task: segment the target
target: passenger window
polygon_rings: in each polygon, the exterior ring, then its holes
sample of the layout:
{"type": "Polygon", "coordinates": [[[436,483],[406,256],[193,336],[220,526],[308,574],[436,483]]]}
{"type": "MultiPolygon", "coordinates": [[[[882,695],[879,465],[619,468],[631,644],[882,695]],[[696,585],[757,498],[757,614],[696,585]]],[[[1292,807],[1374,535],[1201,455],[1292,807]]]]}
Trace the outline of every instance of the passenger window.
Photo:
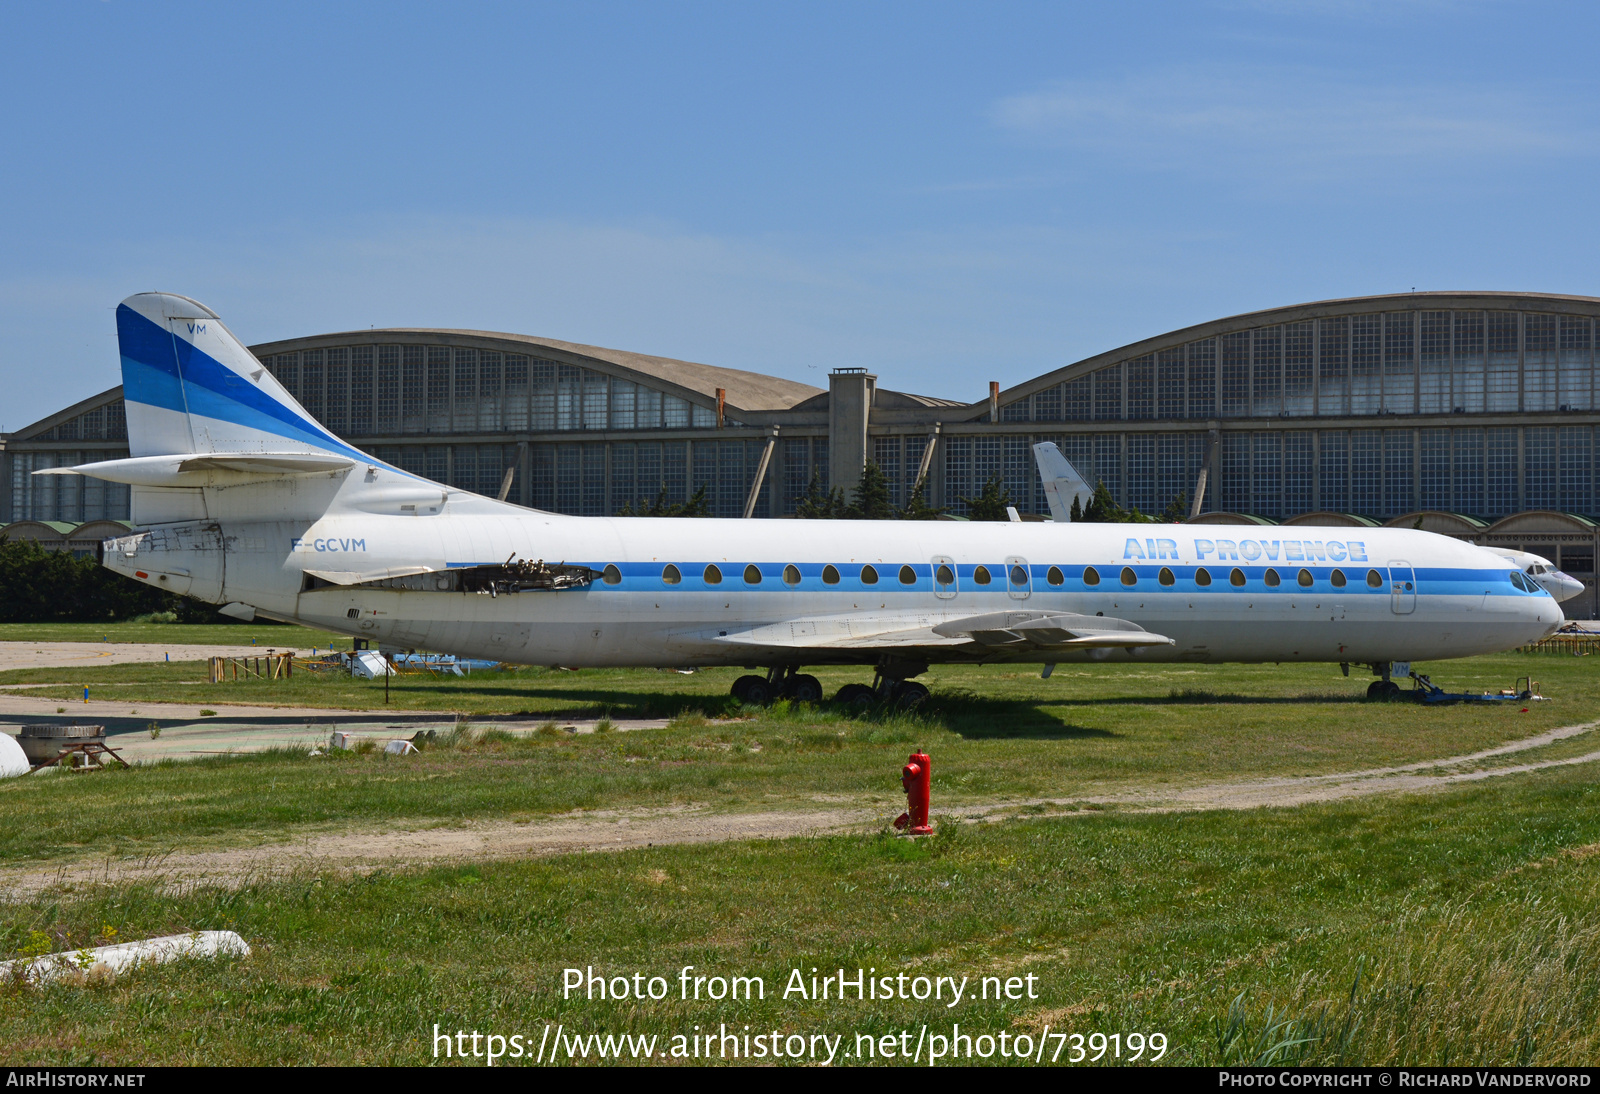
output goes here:
{"type": "Polygon", "coordinates": [[[1334,569],[1331,574],[1330,580],[1334,588],[1344,588],[1348,582],[1342,571],[1338,569],[1334,569]]]}
{"type": "Polygon", "coordinates": [[[1175,578],[1173,573],[1168,567],[1162,567],[1158,575],[1158,580],[1160,585],[1169,587],[1175,584],[1175,578]]]}
{"type": "Polygon", "coordinates": [[[622,579],[619,568],[613,564],[608,564],[604,569],[602,576],[603,581],[609,585],[619,585],[622,579]]]}
{"type": "Polygon", "coordinates": [[[1302,568],[1299,572],[1297,579],[1298,584],[1302,587],[1310,588],[1313,584],[1313,576],[1309,570],[1302,568]]]}
{"type": "Polygon", "coordinates": [[[1197,569],[1195,576],[1196,585],[1203,587],[1208,587],[1211,583],[1211,576],[1208,570],[1202,567],[1197,569]]]}
{"type": "Polygon", "coordinates": [[[837,585],[840,581],[840,576],[839,572],[835,566],[830,564],[825,566],[822,572],[822,579],[825,585],[837,585]]]}
{"type": "Polygon", "coordinates": [[[681,573],[678,567],[673,564],[668,564],[663,568],[662,578],[663,582],[668,585],[676,585],[680,583],[681,579],[681,573]]]}
{"type": "Polygon", "coordinates": [[[714,564],[708,564],[705,568],[703,575],[704,582],[709,585],[721,584],[722,576],[720,569],[714,564]]]}
{"type": "Polygon", "coordinates": [[[1009,574],[1010,582],[1013,586],[1022,587],[1026,586],[1029,580],[1027,571],[1022,565],[1013,565],[1010,569],[1009,574]]]}
{"type": "Polygon", "coordinates": [[[783,579],[785,583],[791,586],[799,585],[801,578],[800,572],[796,566],[791,564],[785,566],[783,573],[783,579]]]}
{"type": "Polygon", "coordinates": [[[874,567],[870,565],[862,566],[860,574],[860,579],[863,584],[868,585],[873,585],[877,583],[879,579],[879,575],[874,567]]]}
{"type": "Polygon", "coordinates": [[[1246,583],[1246,579],[1241,569],[1237,568],[1233,568],[1230,573],[1229,580],[1231,585],[1235,587],[1243,587],[1246,583]]]}
{"type": "Polygon", "coordinates": [[[1278,587],[1280,584],[1280,577],[1276,570],[1272,568],[1268,568],[1264,576],[1265,584],[1270,587],[1278,587]]]}
{"type": "Polygon", "coordinates": [[[980,565],[975,568],[973,575],[973,580],[975,584],[982,586],[990,585],[991,579],[991,574],[987,567],[980,565]]]}
{"type": "Polygon", "coordinates": [[[1131,567],[1124,567],[1121,572],[1120,578],[1121,582],[1124,586],[1132,586],[1136,584],[1137,576],[1131,567]]]}
{"type": "Polygon", "coordinates": [[[1060,586],[1064,584],[1064,574],[1057,566],[1051,566],[1047,572],[1047,582],[1053,586],[1060,586]]]}
{"type": "Polygon", "coordinates": [[[757,566],[753,564],[748,564],[744,570],[743,578],[746,583],[752,585],[761,584],[762,576],[761,572],[757,566]]]}
{"type": "Polygon", "coordinates": [[[1367,585],[1373,588],[1380,588],[1383,584],[1383,579],[1377,570],[1369,569],[1366,579],[1367,585]]]}
{"type": "Polygon", "coordinates": [[[913,569],[908,565],[903,565],[899,571],[899,580],[902,585],[914,585],[916,582],[916,575],[913,569]]]}
{"type": "Polygon", "coordinates": [[[1084,584],[1088,586],[1097,586],[1101,580],[1096,568],[1089,567],[1084,570],[1083,577],[1084,584]]]}
{"type": "Polygon", "coordinates": [[[936,583],[947,586],[955,583],[955,576],[953,571],[948,565],[940,564],[937,569],[936,574],[936,583]]]}

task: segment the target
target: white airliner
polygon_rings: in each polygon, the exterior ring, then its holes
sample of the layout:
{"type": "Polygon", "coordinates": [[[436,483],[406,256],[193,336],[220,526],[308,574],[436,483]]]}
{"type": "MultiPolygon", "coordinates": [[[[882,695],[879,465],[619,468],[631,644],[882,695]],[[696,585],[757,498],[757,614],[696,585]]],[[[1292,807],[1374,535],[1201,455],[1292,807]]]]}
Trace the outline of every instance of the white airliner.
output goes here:
{"type": "Polygon", "coordinates": [[[1511,561],[1534,583],[1546,591],[1558,602],[1564,602],[1582,593],[1586,588],[1581,581],[1563,572],[1547,559],[1532,553],[1502,548],[1488,548],[1495,554],[1511,561]]]}
{"type": "Polygon", "coordinates": [[[873,685],[849,684],[836,697],[843,702],[919,702],[928,692],[912,679],[934,662],[1041,664],[1087,661],[1365,663],[1381,676],[1372,689],[1391,690],[1390,663],[1459,657],[1511,648],[1552,633],[1564,621],[1558,605],[1508,561],[1477,547],[1418,530],[1227,528],[1148,525],[571,517],[523,508],[428,481],[354,449],[316,423],[209,309],[183,296],[150,293],[131,296],[116,310],[131,458],[51,470],[130,484],[136,532],[105,542],[104,565],[143,582],[225,606],[228,613],[300,622],[395,647],[431,649],[516,663],[571,666],[744,666],[766,672],[741,676],[733,693],[748,701],[822,698],[809,664],[858,664],[875,670],[873,685]]]}

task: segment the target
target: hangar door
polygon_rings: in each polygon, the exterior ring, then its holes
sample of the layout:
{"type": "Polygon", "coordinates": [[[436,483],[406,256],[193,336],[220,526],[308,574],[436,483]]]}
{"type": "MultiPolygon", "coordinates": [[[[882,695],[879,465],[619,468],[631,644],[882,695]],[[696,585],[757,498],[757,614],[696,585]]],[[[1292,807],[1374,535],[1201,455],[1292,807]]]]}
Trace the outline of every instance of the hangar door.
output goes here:
{"type": "Polygon", "coordinates": [[[1390,560],[1389,565],[1391,593],[1391,609],[1396,614],[1409,614],[1415,611],[1416,604],[1416,591],[1414,570],[1408,562],[1401,560],[1390,560]]]}

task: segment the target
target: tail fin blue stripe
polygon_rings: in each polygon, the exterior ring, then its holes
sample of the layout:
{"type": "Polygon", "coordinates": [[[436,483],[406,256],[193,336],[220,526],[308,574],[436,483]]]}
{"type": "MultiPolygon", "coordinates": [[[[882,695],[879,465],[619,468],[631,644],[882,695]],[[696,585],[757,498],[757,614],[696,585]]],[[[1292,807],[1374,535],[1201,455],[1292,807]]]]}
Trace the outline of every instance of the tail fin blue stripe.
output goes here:
{"type": "Polygon", "coordinates": [[[117,309],[119,342],[122,358],[125,399],[169,410],[210,418],[281,436],[362,460],[371,458],[346,444],[315,423],[246,381],[185,339],[177,337],[124,304],[117,309]]]}

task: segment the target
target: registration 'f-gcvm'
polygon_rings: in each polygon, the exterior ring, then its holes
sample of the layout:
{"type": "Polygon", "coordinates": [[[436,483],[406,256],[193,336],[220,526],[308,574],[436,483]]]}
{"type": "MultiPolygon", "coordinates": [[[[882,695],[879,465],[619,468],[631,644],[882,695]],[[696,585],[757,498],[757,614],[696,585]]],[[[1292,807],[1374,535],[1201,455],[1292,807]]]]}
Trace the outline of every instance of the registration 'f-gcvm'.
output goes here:
{"type": "Polygon", "coordinates": [[[50,470],[130,484],[134,533],[105,543],[104,564],[139,581],[224,606],[228,613],[301,622],[397,648],[425,648],[516,663],[580,666],[748,666],[735,691],[746,699],[822,697],[806,666],[855,663],[874,675],[839,692],[842,700],[917,702],[928,693],[913,680],[933,663],[1194,662],[1312,661],[1371,664],[1387,684],[1389,663],[1490,653],[1538,640],[1563,622],[1558,604],[1509,561],[1472,545],[1414,530],[971,522],[817,521],[803,527],[782,521],[572,517],[532,510],[433,482],[360,452],[317,423],[209,309],[184,296],[152,293],[131,296],[116,309],[131,458],[50,470]]]}

